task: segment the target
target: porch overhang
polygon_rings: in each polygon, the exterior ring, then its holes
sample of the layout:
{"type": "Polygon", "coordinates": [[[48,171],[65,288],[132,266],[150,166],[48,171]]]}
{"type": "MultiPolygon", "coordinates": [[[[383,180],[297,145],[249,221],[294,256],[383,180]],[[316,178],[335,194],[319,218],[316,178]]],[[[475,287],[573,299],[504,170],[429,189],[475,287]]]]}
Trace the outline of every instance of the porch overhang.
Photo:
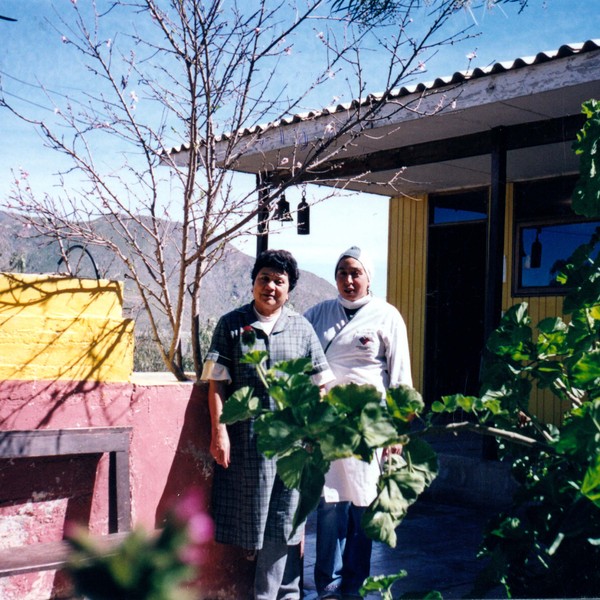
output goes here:
{"type": "MultiPolygon", "coordinates": [[[[297,180],[390,196],[490,185],[492,140],[501,129],[506,143],[508,181],[534,179],[577,172],[578,161],[570,147],[583,121],[580,105],[587,99],[600,97],[600,40],[591,40],[581,44],[565,45],[559,49],[469,72],[398,90],[378,114],[349,146],[345,146],[349,136],[342,137],[329,151],[340,148],[337,155],[308,169],[297,180]]],[[[253,174],[266,173],[285,180],[295,176],[292,166],[303,162],[328,135],[355,117],[356,112],[377,101],[377,95],[364,100],[292,117],[286,120],[238,133],[239,156],[234,163],[224,166],[236,171],[253,174]]],[[[185,164],[188,150],[183,147],[174,149],[176,162],[185,164]]],[[[221,144],[231,143],[226,135],[221,144]]]]}

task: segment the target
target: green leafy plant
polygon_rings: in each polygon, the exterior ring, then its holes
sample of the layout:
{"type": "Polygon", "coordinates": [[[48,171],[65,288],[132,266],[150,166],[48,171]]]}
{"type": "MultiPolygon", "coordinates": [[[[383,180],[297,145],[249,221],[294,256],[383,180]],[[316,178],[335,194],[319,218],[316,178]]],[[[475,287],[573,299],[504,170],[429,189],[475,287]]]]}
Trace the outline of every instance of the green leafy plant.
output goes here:
{"type": "MultiPolygon", "coordinates": [[[[568,322],[559,317],[546,318],[533,327],[525,302],[514,306],[505,314],[499,327],[488,339],[481,398],[460,399],[446,398],[432,407],[439,412],[454,410],[457,404],[497,430],[501,457],[512,462],[514,477],[520,485],[512,506],[491,523],[484,538],[481,553],[489,562],[473,592],[478,598],[499,584],[503,584],[509,597],[596,597],[600,584],[600,452],[600,261],[598,254],[600,234],[597,230],[589,242],[576,250],[558,275],[557,280],[566,286],[564,313],[571,316],[568,322]],[[563,402],[563,422],[557,427],[543,423],[530,409],[529,397],[535,387],[549,390],[563,402]]],[[[600,139],[600,102],[591,101],[584,104],[583,111],[589,118],[573,146],[582,159],[580,178],[573,197],[573,210],[588,217],[600,217],[600,184],[598,155],[600,139]]]]}
{"type": "MultiPolygon", "coordinates": [[[[403,570],[397,574],[393,575],[380,575],[368,577],[359,591],[363,597],[372,592],[378,592],[381,596],[382,600],[393,600],[392,587],[397,581],[407,576],[407,572],[403,570]]],[[[436,591],[430,591],[426,592],[405,594],[400,598],[419,598],[422,600],[442,600],[442,595],[436,591]]]]}
{"type": "Polygon", "coordinates": [[[276,404],[276,410],[263,409],[251,388],[241,388],[226,401],[221,420],[228,424],[252,417],[258,438],[258,449],[268,457],[277,457],[277,470],[284,483],[300,491],[300,502],[294,520],[294,528],[301,524],[318,504],[328,469],[334,460],[353,456],[370,462],[377,450],[396,443],[404,444],[403,459],[390,455],[383,465],[377,497],[364,516],[363,525],[369,536],[392,546],[396,544],[395,529],[404,517],[408,508],[434,479],[438,469],[436,455],[428,443],[410,433],[410,423],[425,408],[420,394],[407,385],[389,390],[384,404],[378,391],[374,386],[350,384],[335,387],[323,395],[310,378],[310,359],[300,359],[279,363],[269,369],[264,368],[268,353],[250,350],[242,360],[256,367],[263,383],[276,404]]]}
{"type": "Polygon", "coordinates": [[[77,593],[91,600],[184,600],[194,598],[190,590],[186,589],[185,583],[196,579],[204,557],[203,544],[212,539],[212,522],[203,510],[202,495],[198,489],[190,489],[178,500],[166,515],[163,528],[157,531],[147,531],[140,527],[135,529],[115,548],[107,549],[106,544],[80,527],[74,527],[67,539],[73,549],[67,568],[77,593]]]}

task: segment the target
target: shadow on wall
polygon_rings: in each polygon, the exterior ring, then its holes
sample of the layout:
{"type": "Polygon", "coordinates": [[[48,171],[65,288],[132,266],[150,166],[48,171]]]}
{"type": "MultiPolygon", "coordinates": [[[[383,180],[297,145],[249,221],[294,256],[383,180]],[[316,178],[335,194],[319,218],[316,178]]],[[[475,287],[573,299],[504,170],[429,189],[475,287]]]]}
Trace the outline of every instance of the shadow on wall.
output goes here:
{"type": "MultiPolygon", "coordinates": [[[[156,513],[156,527],[161,527],[164,514],[173,501],[187,488],[197,486],[204,490],[206,511],[210,511],[210,495],[213,461],[209,454],[210,436],[210,418],[208,409],[207,394],[208,386],[204,384],[195,384],[193,388],[185,413],[184,420],[174,457],[156,513]]],[[[238,600],[252,597],[252,586],[254,570],[254,563],[246,559],[242,548],[212,542],[208,549],[205,567],[201,571],[199,580],[196,585],[200,590],[202,600],[216,599],[223,600],[238,600]]]]}
{"type": "Polygon", "coordinates": [[[0,366],[0,379],[5,380],[59,380],[113,382],[128,382],[133,366],[133,320],[123,318],[123,283],[103,280],[88,280],[49,274],[22,274],[0,273],[0,323],[2,330],[0,353],[4,360],[0,366]]]}
{"type": "MultiPolygon", "coordinates": [[[[60,538],[64,535],[63,524],[69,522],[89,526],[92,509],[92,499],[100,455],[91,455],[72,457],[0,459],[0,506],[2,510],[3,535],[9,536],[14,546],[14,552],[19,552],[19,547],[60,538]]],[[[51,598],[66,598],[72,593],[70,581],[64,571],[49,571],[43,574],[29,573],[13,576],[15,580],[14,587],[22,590],[33,589],[41,576],[47,583],[51,598]]]]}

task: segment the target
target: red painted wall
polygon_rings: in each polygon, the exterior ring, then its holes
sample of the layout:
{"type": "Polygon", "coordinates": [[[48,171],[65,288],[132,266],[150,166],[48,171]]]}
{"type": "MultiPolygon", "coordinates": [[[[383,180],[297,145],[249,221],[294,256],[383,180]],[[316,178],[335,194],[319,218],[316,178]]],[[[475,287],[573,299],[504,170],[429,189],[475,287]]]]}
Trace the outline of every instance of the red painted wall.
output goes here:
{"type": "MultiPolygon", "coordinates": [[[[130,458],[132,511],[133,522],[151,528],[160,526],[161,516],[171,500],[188,486],[199,485],[205,490],[207,509],[210,496],[212,461],[208,451],[210,429],[205,386],[181,383],[154,385],[56,381],[0,381],[0,430],[113,426],[129,426],[133,427],[130,458]]],[[[107,532],[107,456],[98,461],[78,457],[63,459],[0,461],[0,546],[4,548],[60,539],[64,536],[65,520],[73,518],[87,523],[93,532],[107,532]]],[[[210,548],[207,562],[202,571],[197,597],[203,599],[238,600],[251,597],[252,564],[244,559],[240,550],[214,543],[210,548]]],[[[38,600],[51,597],[66,597],[68,584],[62,575],[47,572],[23,575],[0,579],[0,597],[4,600],[38,600]]]]}

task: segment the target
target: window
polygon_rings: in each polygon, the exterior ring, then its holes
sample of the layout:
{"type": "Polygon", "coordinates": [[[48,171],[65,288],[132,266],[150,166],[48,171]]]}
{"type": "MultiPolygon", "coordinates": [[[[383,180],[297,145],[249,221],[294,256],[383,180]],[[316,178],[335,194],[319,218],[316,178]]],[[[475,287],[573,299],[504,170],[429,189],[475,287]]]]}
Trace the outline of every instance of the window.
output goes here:
{"type": "Polygon", "coordinates": [[[515,236],[513,274],[513,296],[532,295],[559,295],[565,293],[565,288],[556,282],[556,274],[575,249],[583,243],[588,242],[600,222],[596,221],[586,221],[573,212],[571,206],[571,195],[577,180],[577,176],[572,176],[525,183],[515,184],[515,236]]]}
{"type": "Polygon", "coordinates": [[[487,218],[487,204],[488,192],[486,188],[481,190],[472,190],[455,193],[437,194],[432,194],[429,199],[430,207],[430,224],[436,225],[484,220],[487,218]]]}

